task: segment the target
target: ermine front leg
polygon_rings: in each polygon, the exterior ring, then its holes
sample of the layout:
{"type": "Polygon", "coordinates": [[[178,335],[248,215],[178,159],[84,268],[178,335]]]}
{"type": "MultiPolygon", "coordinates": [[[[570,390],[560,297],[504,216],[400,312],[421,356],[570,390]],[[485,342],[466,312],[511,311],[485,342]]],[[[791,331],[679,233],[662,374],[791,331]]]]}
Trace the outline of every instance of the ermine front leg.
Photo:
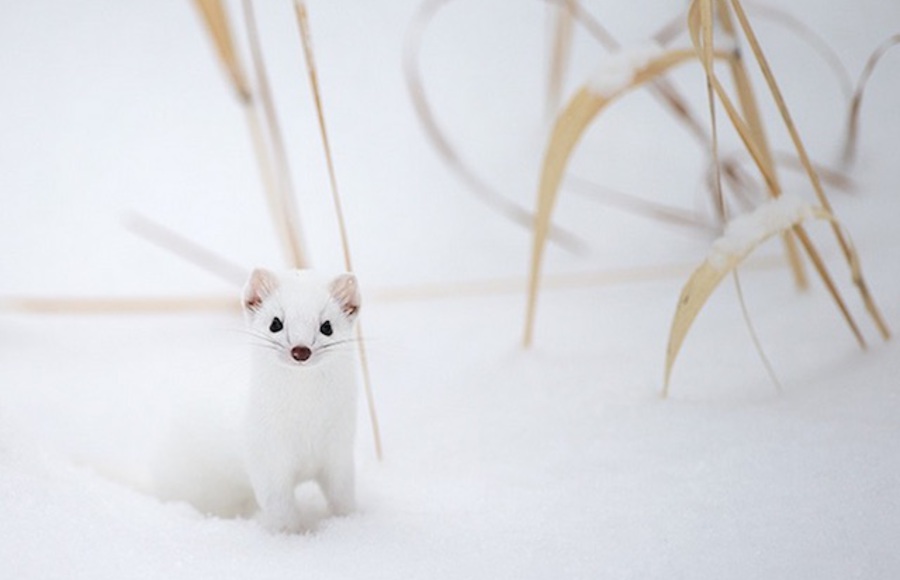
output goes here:
{"type": "Polygon", "coordinates": [[[279,532],[291,532],[298,531],[301,526],[301,515],[297,505],[295,495],[296,482],[292,479],[283,477],[281,478],[261,479],[254,482],[254,488],[257,501],[261,509],[261,523],[269,530],[279,532]]]}
{"type": "Polygon", "coordinates": [[[355,474],[352,454],[348,457],[342,457],[340,461],[336,461],[326,466],[318,479],[319,484],[333,514],[341,516],[351,514],[356,508],[355,493],[355,474]]]}

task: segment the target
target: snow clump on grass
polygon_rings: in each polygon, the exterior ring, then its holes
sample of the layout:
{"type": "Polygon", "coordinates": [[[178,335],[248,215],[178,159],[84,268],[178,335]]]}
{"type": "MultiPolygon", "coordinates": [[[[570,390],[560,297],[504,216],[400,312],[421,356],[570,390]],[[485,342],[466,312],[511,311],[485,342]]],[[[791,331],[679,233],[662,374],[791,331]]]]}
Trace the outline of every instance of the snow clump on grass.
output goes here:
{"type": "Polygon", "coordinates": [[[734,258],[746,254],[774,233],[786,230],[808,218],[813,217],[815,212],[813,206],[794,195],[782,195],[761,205],[753,211],[735,218],[728,223],[722,236],[713,243],[708,258],[709,265],[717,269],[727,268],[734,258]]]}

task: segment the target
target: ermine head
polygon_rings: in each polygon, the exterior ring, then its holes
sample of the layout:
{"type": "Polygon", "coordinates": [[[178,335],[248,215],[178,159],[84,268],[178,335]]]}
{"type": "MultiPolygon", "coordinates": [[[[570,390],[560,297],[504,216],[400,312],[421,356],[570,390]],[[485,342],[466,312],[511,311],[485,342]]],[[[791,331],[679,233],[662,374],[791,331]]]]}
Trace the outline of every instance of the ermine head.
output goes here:
{"type": "Polygon", "coordinates": [[[310,270],[292,270],[279,275],[264,269],[257,269],[252,272],[243,292],[243,304],[250,330],[255,339],[255,346],[271,350],[273,357],[283,363],[300,367],[313,364],[327,357],[329,352],[344,349],[353,339],[353,324],[359,312],[360,298],[356,278],[351,274],[342,274],[330,280],[310,270]]]}

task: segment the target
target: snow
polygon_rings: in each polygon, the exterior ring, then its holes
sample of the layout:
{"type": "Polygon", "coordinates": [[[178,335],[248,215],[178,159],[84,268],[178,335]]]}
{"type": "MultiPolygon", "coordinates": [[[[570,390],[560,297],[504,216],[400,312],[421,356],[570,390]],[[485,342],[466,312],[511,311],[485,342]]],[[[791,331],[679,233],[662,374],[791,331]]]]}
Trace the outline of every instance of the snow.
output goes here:
{"type": "MultiPolygon", "coordinates": [[[[592,252],[575,256],[551,245],[546,256],[547,285],[540,299],[534,348],[520,348],[530,238],[466,194],[425,140],[406,95],[399,61],[403,35],[418,1],[360,3],[352,12],[336,3],[311,1],[310,18],[337,171],[363,295],[362,310],[386,459],[376,462],[366,413],[361,409],[357,445],[359,512],[347,518],[327,518],[316,490],[301,489],[311,531],[297,536],[270,535],[252,520],[206,518],[188,505],[160,500],[148,489],[156,460],[195,409],[226,414],[250,372],[239,311],[64,316],[0,310],[0,575],[4,578],[634,578],[893,578],[900,574],[900,425],[900,346],[880,341],[858,298],[827,224],[808,227],[870,345],[861,352],[821,283],[797,293],[775,243],[758,250],[742,271],[742,286],[755,327],[784,388],[778,394],[755,355],[734,293],[723,287],[710,298],[683,347],[667,401],[660,398],[666,341],[679,290],[714,240],[617,211],[563,191],[555,219],[586,239],[592,252]]],[[[128,233],[122,218],[136,211],[203,244],[247,269],[280,264],[243,119],[190,2],[178,0],[144,3],[32,1],[0,8],[0,70],[9,90],[0,93],[0,176],[6,200],[0,217],[0,303],[13,296],[238,297],[241,290],[128,233]]],[[[546,5],[493,2],[447,4],[423,39],[422,69],[441,124],[496,187],[525,206],[533,205],[547,119],[542,119],[546,5]]],[[[892,329],[900,329],[900,240],[896,134],[897,63],[888,57],[876,73],[864,103],[856,192],[828,191],[837,216],[852,236],[871,289],[892,329]]],[[[603,117],[580,145],[570,164],[574,173],[671,205],[701,207],[702,156],[678,125],[638,91],[603,117]]],[[[289,4],[256,3],[313,262],[333,271],[341,261],[325,170],[289,4]]],[[[844,120],[838,88],[815,54],[774,25],[757,28],[813,159],[832,162],[844,120]]],[[[874,0],[821,3],[803,0],[788,7],[831,42],[853,74],[900,19],[900,5],[874,0]]],[[[628,44],[647,37],[670,17],[671,3],[649,0],[645,4],[585,5],[628,44]]],[[[567,90],[580,86],[597,67],[600,51],[585,33],[578,33],[567,90]]],[[[674,79],[700,103],[706,93],[701,76],[685,66],[674,79]]],[[[785,170],[784,188],[812,200],[802,180],[785,170]]],[[[788,136],[773,129],[774,150],[789,150],[788,136]]],[[[767,119],[777,117],[756,83],[767,119]]],[[[723,148],[738,144],[723,130],[723,148]]]]}
{"type": "Polygon", "coordinates": [[[633,80],[636,74],[662,55],[664,50],[658,45],[651,43],[643,46],[621,49],[613,53],[604,55],[589,82],[589,89],[599,96],[610,97],[625,89],[633,80]]]}
{"type": "Polygon", "coordinates": [[[713,267],[719,269],[727,267],[731,261],[746,254],[770,236],[785,230],[814,215],[813,207],[799,197],[788,194],[783,194],[777,198],[768,200],[752,211],[741,215],[729,221],[722,236],[713,242],[708,260],[713,267]]]}

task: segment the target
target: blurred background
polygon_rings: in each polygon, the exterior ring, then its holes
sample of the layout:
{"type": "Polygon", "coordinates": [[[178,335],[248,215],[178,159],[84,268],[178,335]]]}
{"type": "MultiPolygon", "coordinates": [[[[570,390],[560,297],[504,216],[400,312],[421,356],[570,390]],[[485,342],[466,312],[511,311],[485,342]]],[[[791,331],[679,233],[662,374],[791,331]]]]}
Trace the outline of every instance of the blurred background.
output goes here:
{"type": "MultiPolygon", "coordinates": [[[[246,382],[246,345],[237,311],[238,279],[253,266],[286,267],[288,262],[269,214],[247,120],[196,4],[187,0],[0,0],[0,446],[1,562],[15,561],[19,577],[63,576],[65,561],[94,579],[103,566],[139,567],[151,577],[198,577],[170,562],[195,563],[215,578],[226,564],[240,578],[268,565],[273,578],[301,562],[314,572],[352,571],[361,577],[399,565],[399,576],[572,577],[732,577],[852,577],[893,577],[897,531],[896,468],[896,343],[882,345],[851,286],[838,249],[825,226],[810,228],[873,349],[863,356],[818,280],[807,294],[796,293],[777,242],[762,247],[742,279],[752,320],[786,390],[776,393],[747,335],[733,287],[722,286],[699,317],[675,370],[675,402],[659,403],[667,334],[679,292],[719,232],[707,187],[708,153],[646,90],[633,92],[592,123],[572,157],[553,220],[580,244],[549,244],[534,349],[520,349],[531,241],[529,229],[487,206],[447,163],[422,123],[407,75],[415,63],[432,117],[463,163],[505,200],[531,212],[554,114],[597,70],[605,53],[587,22],[599,22],[625,47],[637,46],[678,19],[685,2],[585,0],[572,26],[568,63],[556,98],[548,88],[559,3],[549,0],[361,1],[310,0],[308,8],[323,103],[354,263],[363,288],[364,315],[388,463],[374,461],[366,414],[360,414],[361,519],[340,522],[295,554],[233,523],[205,522],[136,494],[170,419],[195,402],[217,402],[246,382]],[[196,299],[186,313],[164,306],[146,316],[99,305],[114,316],[23,312],[22,298],[196,299]],[[238,275],[221,278],[132,231],[147,219],[231,262],[238,275]],[[663,205],[702,224],[699,228],[652,217],[645,204],[663,205]],[[15,453],[47,460],[47,471],[5,461],[15,453]],[[47,559],[47,545],[70,558],[47,559]],[[97,558],[97,544],[116,548],[97,558]]],[[[875,47],[900,30],[900,3],[893,0],[795,0],[768,5],[745,3],[811,156],[839,177],[826,183],[830,199],[858,249],[871,287],[891,327],[900,328],[900,294],[898,54],[890,51],[874,71],[863,101],[856,165],[840,165],[851,91],[875,47]]],[[[259,0],[252,5],[289,162],[309,265],[340,271],[343,259],[323,151],[292,2],[259,0]]],[[[686,64],[669,77],[707,127],[706,83],[697,64],[686,64]]],[[[791,149],[755,66],[749,65],[774,150],[791,149]]],[[[224,2],[245,70],[251,70],[241,2],[224,2]]],[[[785,190],[813,201],[810,187],[788,163],[783,170],[785,190]]],[[[722,154],[739,152],[738,139],[722,124],[722,154]]],[[[670,44],[690,46],[683,29],[670,44]]]]}

